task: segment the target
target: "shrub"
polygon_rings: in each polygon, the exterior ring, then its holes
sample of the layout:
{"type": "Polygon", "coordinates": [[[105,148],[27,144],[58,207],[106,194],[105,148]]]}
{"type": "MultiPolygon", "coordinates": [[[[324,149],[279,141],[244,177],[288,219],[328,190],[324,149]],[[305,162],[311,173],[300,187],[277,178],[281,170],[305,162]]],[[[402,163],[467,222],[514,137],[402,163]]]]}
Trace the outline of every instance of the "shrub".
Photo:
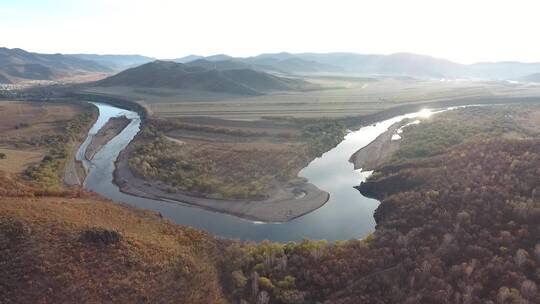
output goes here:
{"type": "Polygon", "coordinates": [[[109,230],[102,228],[92,228],[82,232],[81,236],[81,240],[85,242],[97,244],[102,245],[107,245],[114,244],[120,242],[122,238],[121,234],[114,230],[109,230]]]}
{"type": "Polygon", "coordinates": [[[271,290],[274,289],[274,286],[270,279],[265,277],[260,277],[258,280],[259,286],[267,290],[271,290]]]}

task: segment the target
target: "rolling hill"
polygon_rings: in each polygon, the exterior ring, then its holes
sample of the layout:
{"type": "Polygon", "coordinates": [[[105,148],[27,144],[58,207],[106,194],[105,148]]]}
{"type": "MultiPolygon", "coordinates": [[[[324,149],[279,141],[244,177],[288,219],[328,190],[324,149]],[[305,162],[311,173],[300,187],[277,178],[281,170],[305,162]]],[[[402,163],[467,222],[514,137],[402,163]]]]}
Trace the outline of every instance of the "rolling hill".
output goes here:
{"type": "Polygon", "coordinates": [[[7,83],[14,83],[25,80],[53,80],[65,77],[87,73],[104,72],[111,72],[111,69],[96,62],[61,54],[43,54],[28,52],[21,49],[16,49],[0,48],[0,81],[7,83]]]}
{"type": "MultiPolygon", "coordinates": [[[[191,73],[195,72],[213,74],[216,79],[224,76],[217,72],[207,72],[214,70],[218,71],[247,69],[267,73],[298,75],[321,74],[385,75],[390,76],[406,76],[435,79],[446,78],[466,78],[500,80],[518,80],[529,81],[526,77],[540,72],[540,63],[527,63],[507,61],[503,62],[483,62],[471,64],[461,64],[444,59],[410,53],[397,53],[388,55],[374,54],[362,54],[342,52],[328,53],[293,53],[282,52],[261,54],[253,57],[234,57],[223,54],[208,56],[191,55],[170,60],[174,62],[187,65],[181,69],[191,73]]],[[[139,55],[55,54],[43,54],[28,52],[21,49],[0,48],[0,83],[15,83],[26,80],[52,80],[89,73],[120,71],[152,62],[155,58],[139,55]]],[[[251,89],[224,83],[220,85],[215,85],[213,89],[219,91],[247,92],[251,89]]],[[[269,90],[273,90],[274,79],[269,83],[269,90]]],[[[166,85],[177,87],[179,83],[166,85]]],[[[295,83],[292,88],[299,87],[295,83]]],[[[277,87],[283,87],[281,82],[277,87]]]]}
{"type": "Polygon", "coordinates": [[[134,87],[167,88],[186,90],[216,92],[243,95],[257,95],[271,91],[300,89],[308,85],[305,81],[274,76],[270,74],[246,68],[238,69],[214,69],[210,68],[208,63],[198,65],[177,63],[166,61],[155,61],[135,68],[126,70],[96,83],[99,86],[123,86],[134,87]]]}
{"type": "Polygon", "coordinates": [[[283,52],[275,54],[263,54],[253,57],[242,58],[238,57],[233,57],[221,54],[206,57],[195,55],[189,55],[172,61],[183,63],[190,65],[204,66],[210,68],[215,68],[220,70],[238,68],[246,68],[269,72],[276,72],[286,74],[313,73],[338,72],[343,70],[342,68],[326,64],[311,60],[306,60],[292,54],[283,52]]]}

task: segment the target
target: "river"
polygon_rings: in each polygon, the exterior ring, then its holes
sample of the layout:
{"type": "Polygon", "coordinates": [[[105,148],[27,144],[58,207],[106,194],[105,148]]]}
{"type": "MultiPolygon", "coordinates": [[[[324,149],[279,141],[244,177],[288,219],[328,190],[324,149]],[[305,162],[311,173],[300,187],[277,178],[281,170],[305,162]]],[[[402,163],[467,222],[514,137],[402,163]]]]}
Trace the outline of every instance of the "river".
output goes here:
{"type": "Polygon", "coordinates": [[[403,119],[430,116],[432,112],[424,110],[419,112],[402,115],[370,125],[348,133],[340,144],[313,161],[298,174],[330,194],[330,199],[324,206],[308,214],[285,223],[274,224],[253,222],[229,215],[205,210],[185,204],[142,198],[122,193],[113,182],[114,163],[119,154],[129,143],[139,131],[141,124],[140,116],[135,112],[100,103],[92,103],[99,108],[99,118],[90,131],[88,137],[78,151],[76,157],[84,163],[89,172],[84,184],[84,188],[98,193],[112,200],[159,212],[165,217],[179,224],[206,230],[218,236],[235,239],[260,241],[265,239],[282,242],[301,240],[305,238],[318,239],[325,239],[329,241],[342,240],[364,237],[374,231],[375,223],[373,214],[380,201],[362,196],[354,187],[358,185],[368,177],[370,173],[354,169],[353,164],[348,161],[352,154],[369,143],[395,123],[403,119]],[[96,154],[91,162],[84,161],[84,152],[91,139],[106,122],[109,118],[125,115],[133,121],[117,136],[108,143],[96,154]]]}

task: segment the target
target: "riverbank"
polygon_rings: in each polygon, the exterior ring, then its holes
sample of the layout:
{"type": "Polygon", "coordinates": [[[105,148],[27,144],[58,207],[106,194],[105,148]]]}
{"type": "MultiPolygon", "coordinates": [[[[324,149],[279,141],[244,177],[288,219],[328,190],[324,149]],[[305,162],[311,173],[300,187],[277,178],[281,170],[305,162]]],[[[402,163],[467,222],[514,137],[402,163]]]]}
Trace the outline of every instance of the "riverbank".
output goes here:
{"type": "Polygon", "coordinates": [[[121,116],[119,117],[113,117],[108,120],[105,124],[92,139],[85,152],[85,157],[88,161],[92,160],[96,153],[100,151],[103,147],[106,144],[116,136],[132,121],[125,116],[121,116]]]}
{"type": "Polygon", "coordinates": [[[272,223],[286,222],[311,212],[323,206],[329,200],[329,194],[300,178],[278,189],[267,199],[258,201],[250,200],[235,200],[215,199],[196,196],[181,192],[173,193],[168,192],[169,186],[159,181],[149,181],[136,177],[128,167],[128,156],[133,148],[131,145],[121,152],[116,162],[116,168],[114,172],[113,181],[123,193],[146,198],[155,199],[191,205],[213,211],[234,215],[248,220],[272,223]]]}
{"type": "Polygon", "coordinates": [[[72,147],[70,149],[70,153],[67,160],[64,171],[64,176],[63,181],[66,186],[71,187],[78,186],[82,186],[87,174],[85,169],[81,162],[76,160],[76,155],[77,151],[82,143],[82,140],[76,143],[72,143],[72,147]]]}
{"type": "Polygon", "coordinates": [[[69,98],[74,98],[81,101],[86,102],[90,101],[97,102],[105,103],[116,107],[133,111],[139,114],[142,121],[146,120],[150,115],[151,117],[151,112],[148,107],[134,100],[129,99],[119,96],[107,94],[94,93],[90,93],[82,91],[75,91],[65,95],[69,98]]]}
{"type": "Polygon", "coordinates": [[[404,124],[401,122],[397,122],[391,126],[388,130],[381,134],[373,141],[350,156],[349,162],[354,163],[354,170],[361,169],[364,171],[372,171],[389,160],[393,153],[399,149],[400,140],[393,140],[392,138],[404,124]]]}

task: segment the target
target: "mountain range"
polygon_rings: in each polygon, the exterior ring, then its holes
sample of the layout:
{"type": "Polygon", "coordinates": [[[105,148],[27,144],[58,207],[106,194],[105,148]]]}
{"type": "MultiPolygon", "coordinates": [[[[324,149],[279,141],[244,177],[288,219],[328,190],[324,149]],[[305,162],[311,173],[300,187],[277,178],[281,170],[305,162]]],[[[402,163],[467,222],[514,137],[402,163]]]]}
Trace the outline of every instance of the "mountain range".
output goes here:
{"type": "Polygon", "coordinates": [[[24,50],[16,48],[14,49],[0,48],[0,83],[15,83],[24,80],[54,80],[79,74],[101,72],[112,72],[111,68],[94,61],[79,58],[60,54],[43,54],[28,52],[24,50]]]}
{"type": "MultiPolygon", "coordinates": [[[[187,67],[200,67],[205,69],[222,71],[244,69],[274,74],[291,75],[328,74],[381,75],[400,76],[410,76],[420,78],[450,79],[463,78],[501,80],[538,81],[538,76],[533,76],[540,73],[540,63],[504,62],[487,62],[471,64],[462,64],[434,57],[409,53],[397,53],[388,55],[347,53],[299,53],[295,54],[283,52],[263,54],[251,57],[234,57],[222,54],[205,57],[194,55],[168,60],[183,64],[187,67]]],[[[51,80],[89,73],[114,73],[149,63],[154,62],[156,58],[139,55],[55,54],[43,54],[28,52],[21,49],[0,48],[0,83],[16,83],[23,80],[51,80]]]]}
{"type": "Polygon", "coordinates": [[[69,56],[71,56],[86,60],[94,61],[98,63],[111,69],[118,70],[122,70],[133,67],[150,62],[156,60],[156,58],[139,55],[108,55],[86,54],[73,54],[69,56]]]}
{"type": "MultiPolygon", "coordinates": [[[[226,61],[245,64],[249,64],[251,68],[269,71],[296,74],[326,73],[335,74],[358,74],[381,75],[408,76],[423,78],[472,78],[498,80],[515,80],[526,79],[530,74],[540,73],[540,63],[526,63],[509,61],[503,62],[486,62],[471,64],[462,64],[434,57],[409,53],[397,53],[388,55],[347,53],[302,53],[294,54],[283,52],[271,54],[262,54],[254,57],[238,58],[228,57],[226,61]]],[[[192,63],[202,59],[209,61],[219,61],[219,65],[223,66],[224,55],[219,55],[217,60],[214,56],[206,57],[192,55],[174,60],[179,62],[192,63]]]]}

